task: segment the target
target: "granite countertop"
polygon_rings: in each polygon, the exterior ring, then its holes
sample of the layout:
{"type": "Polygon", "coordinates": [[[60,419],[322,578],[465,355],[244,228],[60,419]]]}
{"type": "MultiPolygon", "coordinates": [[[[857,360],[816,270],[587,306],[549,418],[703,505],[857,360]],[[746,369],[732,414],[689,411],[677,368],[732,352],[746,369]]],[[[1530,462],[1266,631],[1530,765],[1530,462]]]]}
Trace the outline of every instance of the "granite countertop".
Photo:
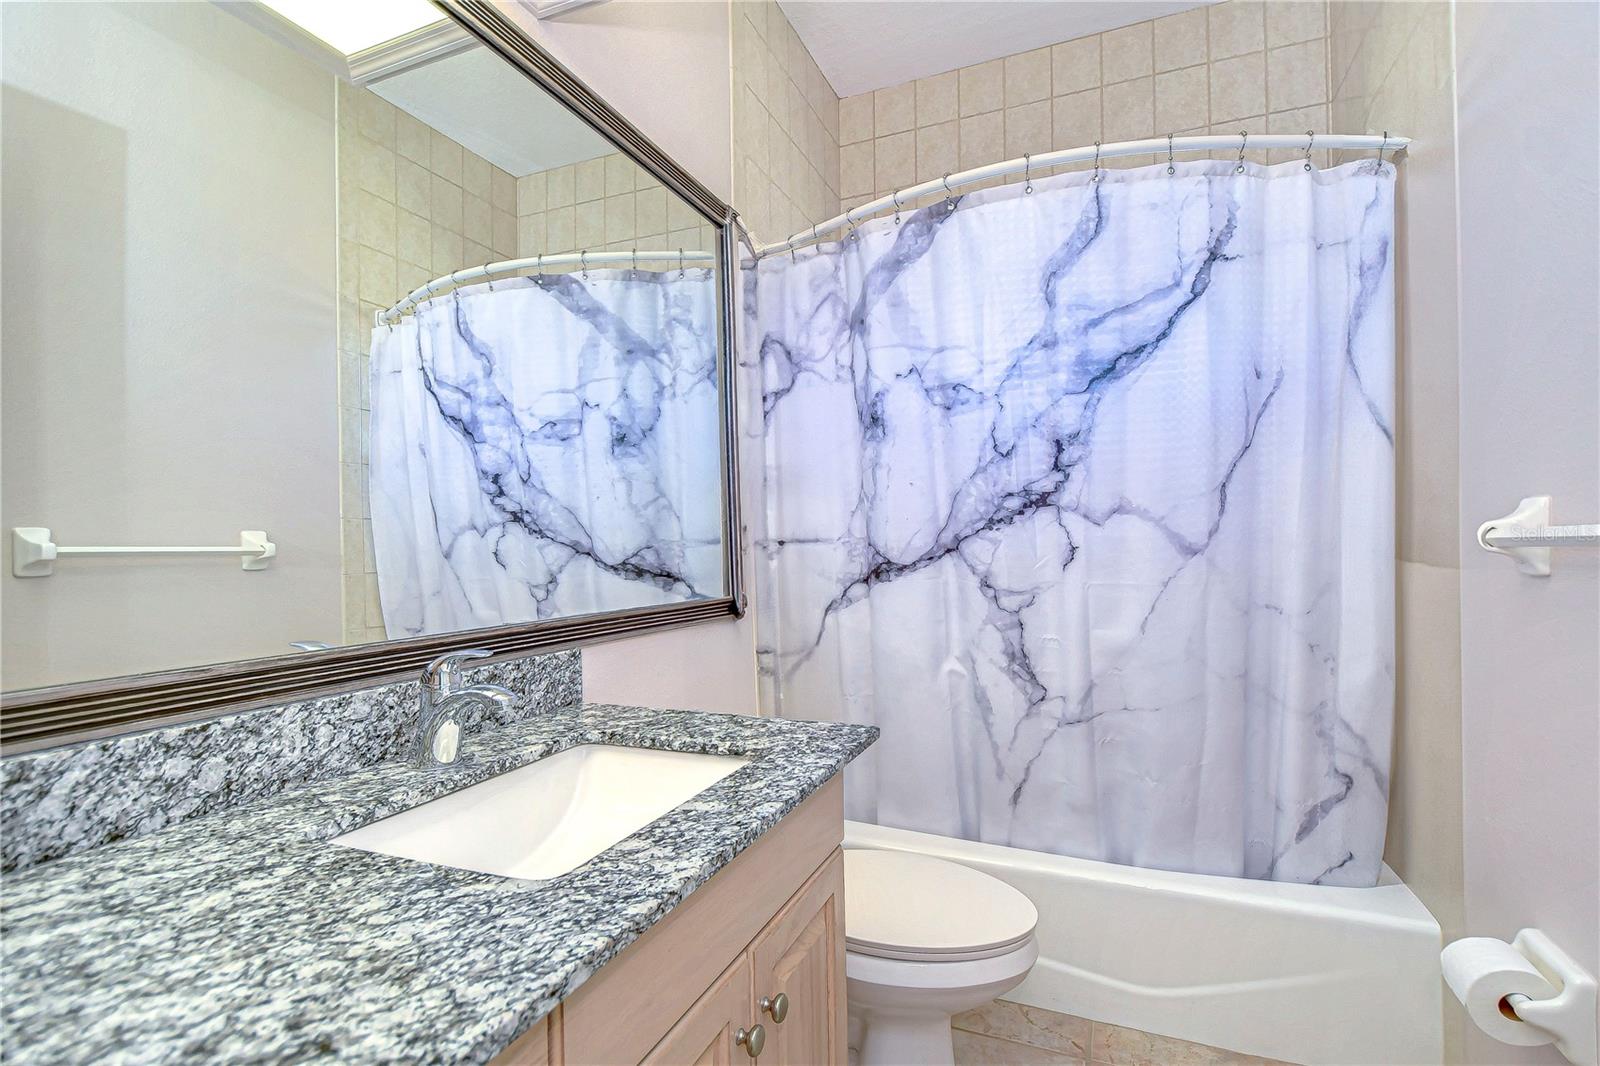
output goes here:
{"type": "Polygon", "coordinates": [[[427,772],[394,761],[5,877],[3,917],[3,1044],[8,1062],[272,1062],[335,1059],[342,1062],[475,1063],[489,1060],[876,740],[872,727],[589,704],[469,737],[458,765],[427,772]],[[572,746],[594,742],[751,757],[749,764],[567,875],[545,881],[509,879],[330,845],[328,838],[572,746]]]}

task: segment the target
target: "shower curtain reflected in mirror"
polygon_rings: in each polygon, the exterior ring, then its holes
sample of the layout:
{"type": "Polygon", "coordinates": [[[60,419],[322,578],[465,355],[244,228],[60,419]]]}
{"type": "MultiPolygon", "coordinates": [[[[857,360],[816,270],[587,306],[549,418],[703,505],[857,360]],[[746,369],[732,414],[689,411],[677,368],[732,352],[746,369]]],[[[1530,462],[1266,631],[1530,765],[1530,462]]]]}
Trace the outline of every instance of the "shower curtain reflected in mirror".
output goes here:
{"type": "Polygon", "coordinates": [[[848,816],[882,824],[1048,852],[1182,871],[1340,885],[1373,885],[1380,870],[1386,815],[1393,692],[1393,167],[1369,160],[1326,171],[1213,162],[1036,179],[1031,196],[1010,185],[866,225],[845,241],[760,261],[748,326],[762,391],[757,427],[766,494],[756,539],[763,695],[773,713],[876,723],[883,738],[849,774],[848,816]]]}
{"type": "Polygon", "coordinates": [[[717,348],[712,270],[602,271],[494,281],[435,298],[391,328],[373,330],[370,486],[375,557],[384,624],[391,639],[723,595],[717,348]]]}

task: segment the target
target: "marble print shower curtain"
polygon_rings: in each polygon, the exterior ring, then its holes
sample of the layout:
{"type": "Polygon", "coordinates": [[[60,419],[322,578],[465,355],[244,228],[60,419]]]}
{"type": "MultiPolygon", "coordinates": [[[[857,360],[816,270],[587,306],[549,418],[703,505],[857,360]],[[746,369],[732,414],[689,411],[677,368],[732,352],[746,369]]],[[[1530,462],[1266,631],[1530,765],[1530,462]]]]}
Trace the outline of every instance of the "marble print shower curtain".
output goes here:
{"type": "Polygon", "coordinates": [[[1379,874],[1385,829],[1393,691],[1393,167],[1367,160],[1324,171],[1205,162],[1037,180],[1032,195],[1010,185],[868,224],[843,242],[762,260],[747,291],[748,354],[762,394],[745,427],[763,462],[764,508],[756,535],[764,695],[774,713],[875,723],[884,736],[848,781],[849,817],[940,834],[1161,869],[1339,885],[1372,885],[1379,874]]]}
{"type": "Polygon", "coordinates": [[[435,298],[396,325],[373,331],[369,484],[377,573],[384,624],[391,638],[722,595],[721,509],[714,285],[711,270],[665,271],[600,271],[498,281],[435,298]]]}

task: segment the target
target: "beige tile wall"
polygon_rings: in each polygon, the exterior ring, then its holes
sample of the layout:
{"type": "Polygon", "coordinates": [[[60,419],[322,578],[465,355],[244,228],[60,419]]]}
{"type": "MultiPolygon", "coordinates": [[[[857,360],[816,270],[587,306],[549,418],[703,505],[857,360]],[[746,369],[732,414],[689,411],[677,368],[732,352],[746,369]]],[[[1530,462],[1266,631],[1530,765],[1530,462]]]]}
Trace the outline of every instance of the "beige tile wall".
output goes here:
{"type": "Polygon", "coordinates": [[[688,204],[660,184],[654,177],[622,153],[611,154],[525,175],[516,180],[517,254],[523,257],[600,250],[667,249],[714,250],[714,232],[688,204]]]}
{"type": "Polygon", "coordinates": [[[733,68],[734,205],[750,232],[760,241],[772,242],[839,213],[839,99],[774,0],[737,0],[731,5],[733,68]]]}
{"type": "MultiPolygon", "coordinates": [[[[1329,131],[1327,4],[1320,2],[1231,0],[963,68],[840,100],[840,195],[847,208],[944,174],[1024,154],[1168,134],[1329,131]]],[[[1107,166],[1143,165],[1155,156],[1109,160],[1107,166]]],[[[1296,153],[1280,150],[1270,161],[1288,159],[1296,153]]]]}
{"type": "Polygon", "coordinates": [[[1057,1066],[1280,1066],[1276,1061],[998,999],[979,1009],[963,1013],[953,1018],[953,1041],[957,1066],[1019,1066],[1024,1063],[1057,1066]]]}
{"type": "Polygon", "coordinates": [[[1453,82],[1450,4],[1447,0],[1417,0],[1407,3],[1392,3],[1381,0],[1339,0],[1331,5],[1329,26],[1330,78],[1333,119],[1349,131],[1381,133],[1386,128],[1415,136],[1417,130],[1431,125],[1430,110],[1453,94],[1453,82]]]}
{"type": "Polygon", "coordinates": [[[510,175],[371,92],[339,82],[339,374],[343,641],[349,643],[384,639],[371,546],[371,524],[367,485],[367,449],[370,404],[368,362],[372,314],[429,280],[454,270],[516,255],[516,184],[510,175]]]}

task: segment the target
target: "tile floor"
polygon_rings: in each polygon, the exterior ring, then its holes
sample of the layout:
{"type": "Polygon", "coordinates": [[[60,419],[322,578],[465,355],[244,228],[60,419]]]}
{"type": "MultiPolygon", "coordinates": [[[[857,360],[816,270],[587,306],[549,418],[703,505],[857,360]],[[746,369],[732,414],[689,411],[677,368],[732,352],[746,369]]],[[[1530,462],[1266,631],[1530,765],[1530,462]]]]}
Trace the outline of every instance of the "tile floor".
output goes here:
{"type": "Polygon", "coordinates": [[[958,1015],[953,1021],[954,1058],[958,1066],[1031,1066],[1037,1064],[1064,1066],[1283,1066],[1271,1060],[997,999],[985,1007],[958,1015]]]}

